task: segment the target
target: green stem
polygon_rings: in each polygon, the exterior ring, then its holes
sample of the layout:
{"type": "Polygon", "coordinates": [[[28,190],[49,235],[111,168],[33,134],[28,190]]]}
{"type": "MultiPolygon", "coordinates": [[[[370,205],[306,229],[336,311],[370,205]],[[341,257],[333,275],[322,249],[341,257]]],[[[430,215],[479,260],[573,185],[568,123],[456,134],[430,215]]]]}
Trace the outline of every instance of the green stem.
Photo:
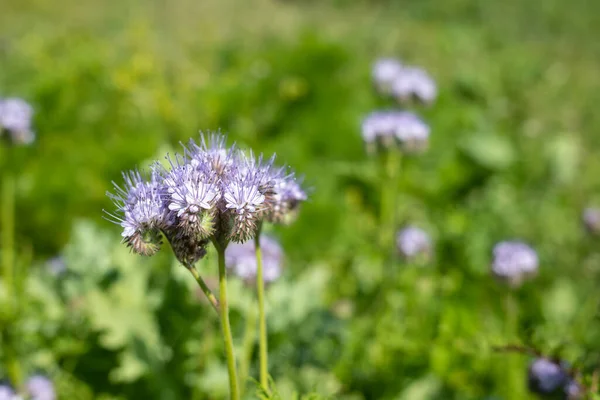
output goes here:
{"type": "Polygon", "coordinates": [[[267,331],[265,308],[264,291],[263,266],[262,259],[262,252],[260,244],[260,230],[254,238],[257,269],[257,292],[259,311],[259,351],[260,373],[260,383],[263,389],[269,394],[268,375],[268,354],[267,331]]]}
{"type": "Polygon", "coordinates": [[[219,283],[219,310],[222,329],[224,341],[227,364],[229,376],[230,390],[230,396],[231,400],[239,400],[240,396],[239,393],[235,357],[233,347],[233,342],[229,318],[229,313],[227,297],[227,285],[225,259],[225,246],[215,245],[218,255],[219,283]]]}
{"type": "Polygon", "coordinates": [[[381,248],[387,253],[392,254],[396,224],[396,212],[398,177],[400,169],[400,164],[401,160],[399,151],[395,150],[391,150],[382,154],[381,159],[381,193],[380,216],[381,237],[380,238],[381,248]]]}
{"type": "Polygon", "coordinates": [[[12,314],[14,302],[14,277],[15,279],[14,269],[14,182],[12,176],[6,173],[3,180],[2,195],[2,240],[3,238],[2,251],[3,279],[8,302],[9,314],[12,314]]]}
{"type": "Polygon", "coordinates": [[[249,375],[250,365],[256,333],[256,314],[254,308],[254,303],[248,309],[246,317],[246,324],[243,343],[242,346],[242,357],[240,365],[240,369],[241,395],[243,395],[244,389],[249,375]]]}
{"type": "Polygon", "coordinates": [[[219,312],[219,302],[208,286],[193,265],[186,265],[186,267],[194,277],[197,282],[211,304],[216,311],[219,312]]]}
{"type": "Polygon", "coordinates": [[[17,311],[18,303],[16,298],[15,281],[14,234],[14,208],[15,184],[12,176],[8,172],[3,176],[2,195],[2,222],[1,226],[2,236],[2,274],[4,287],[6,294],[6,311],[7,323],[2,333],[3,346],[6,350],[7,375],[15,387],[20,387],[22,378],[20,366],[16,352],[15,346],[18,341],[15,329],[16,329],[15,318],[17,311]]]}

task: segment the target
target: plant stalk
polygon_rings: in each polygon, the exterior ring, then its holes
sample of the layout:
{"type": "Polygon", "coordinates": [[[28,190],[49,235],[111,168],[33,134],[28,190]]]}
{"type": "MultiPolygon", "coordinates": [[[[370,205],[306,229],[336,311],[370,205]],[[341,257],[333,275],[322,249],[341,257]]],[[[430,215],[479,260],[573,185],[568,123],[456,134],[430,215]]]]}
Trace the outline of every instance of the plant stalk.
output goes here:
{"type": "Polygon", "coordinates": [[[260,374],[260,383],[263,389],[269,394],[268,376],[268,352],[267,331],[264,294],[264,282],[263,273],[262,252],[260,244],[260,229],[254,237],[257,271],[257,294],[259,310],[259,352],[260,374]]]}
{"type": "Polygon", "coordinates": [[[219,302],[208,286],[193,265],[186,265],[186,267],[194,277],[203,292],[215,310],[219,313],[219,302]]]}
{"type": "Polygon", "coordinates": [[[233,342],[229,318],[229,313],[227,297],[227,285],[225,259],[225,246],[215,245],[218,255],[219,283],[219,311],[223,336],[224,340],[230,388],[230,400],[240,400],[235,358],[233,346],[233,342]]]}
{"type": "Polygon", "coordinates": [[[401,156],[400,151],[395,149],[391,149],[383,153],[380,158],[382,171],[380,175],[381,181],[380,223],[381,231],[380,243],[383,251],[387,254],[393,254],[394,240],[396,225],[396,213],[398,178],[400,170],[401,156]]]}

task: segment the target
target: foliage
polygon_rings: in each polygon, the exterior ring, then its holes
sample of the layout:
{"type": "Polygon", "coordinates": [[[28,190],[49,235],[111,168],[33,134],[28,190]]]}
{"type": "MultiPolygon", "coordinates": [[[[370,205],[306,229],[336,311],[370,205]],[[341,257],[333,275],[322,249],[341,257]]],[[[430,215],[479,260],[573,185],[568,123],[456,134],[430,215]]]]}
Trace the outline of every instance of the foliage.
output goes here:
{"type": "MultiPolygon", "coordinates": [[[[597,239],[586,234],[579,221],[583,206],[598,204],[598,100],[598,6],[584,1],[534,3],[474,1],[268,2],[119,2],[111,0],[96,4],[63,0],[51,6],[35,1],[7,0],[0,15],[0,96],[20,96],[34,104],[37,141],[32,148],[0,148],[0,179],[16,177],[15,266],[23,279],[17,319],[1,319],[0,379],[8,376],[8,358],[16,355],[25,376],[40,370],[53,378],[62,399],[199,398],[225,398],[228,380],[217,319],[192,280],[168,252],[150,259],[131,255],[119,242],[118,229],[102,219],[102,209],[111,207],[105,193],[123,170],[145,165],[203,129],[221,129],[242,146],[276,154],[304,175],[312,195],[295,224],[271,232],[281,238],[288,260],[283,278],[268,288],[270,370],[277,389],[272,398],[399,399],[526,399],[527,355],[494,351],[495,346],[520,343],[566,359],[582,371],[582,379],[589,385],[600,360],[597,285],[600,273],[597,239]],[[426,68],[437,80],[441,95],[432,107],[418,111],[432,126],[430,149],[423,155],[404,158],[399,182],[380,182],[376,163],[365,155],[359,131],[361,118],[374,109],[392,105],[376,96],[370,83],[370,64],[379,56],[395,56],[426,68]],[[378,245],[381,185],[398,185],[397,213],[403,225],[412,224],[427,230],[434,239],[435,253],[430,265],[420,267],[399,259],[387,260],[378,245]],[[515,238],[525,240],[537,250],[541,260],[539,277],[512,291],[494,281],[489,274],[490,252],[497,241],[515,238]],[[54,274],[45,260],[60,254],[67,269],[54,274]]],[[[254,301],[253,290],[231,279],[232,323],[238,355],[243,349],[246,319],[254,301]]],[[[211,254],[197,266],[212,287],[216,288],[216,258],[211,254]]],[[[245,381],[245,397],[256,398],[256,381],[245,381]]],[[[250,379],[259,373],[253,346],[250,379]]],[[[4,285],[0,284],[1,311],[7,304],[4,285]]],[[[2,255],[12,252],[2,241],[2,255]]]]}

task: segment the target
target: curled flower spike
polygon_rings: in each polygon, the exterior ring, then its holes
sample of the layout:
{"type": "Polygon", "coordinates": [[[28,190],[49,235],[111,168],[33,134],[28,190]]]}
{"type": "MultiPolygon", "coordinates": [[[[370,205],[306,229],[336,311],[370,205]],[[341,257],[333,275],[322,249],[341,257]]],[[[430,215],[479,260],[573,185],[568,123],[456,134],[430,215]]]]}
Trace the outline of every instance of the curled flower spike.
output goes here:
{"type": "Polygon", "coordinates": [[[34,375],[27,380],[26,385],[26,389],[30,399],[35,400],[56,400],[56,395],[53,383],[48,378],[41,375],[34,375]]]}
{"type": "Polygon", "coordinates": [[[155,176],[148,182],[144,181],[138,170],[123,174],[126,186],[122,188],[115,184],[115,194],[107,193],[117,206],[119,215],[109,215],[115,223],[120,224],[123,229],[122,233],[123,241],[136,253],[148,256],[155,254],[161,246],[160,230],[166,227],[166,209],[161,187],[155,176]]]}
{"type": "Polygon", "coordinates": [[[537,254],[531,247],[524,243],[516,241],[505,241],[497,244],[493,249],[492,272],[494,276],[512,286],[518,286],[527,278],[537,274],[539,262],[537,254]]]}
{"type": "Polygon", "coordinates": [[[212,234],[214,227],[214,212],[220,194],[217,182],[217,175],[200,162],[196,167],[190,164],[174,166],[165,176],[164,181],[166,188],[166,199],[167,207],[170,213],[169,220],[175,221],[187,235],[197,235],[202,238],[207,238],[212,234]]]}
{"type": "MultiPolygon", "coordinates": [[[[244,243],[234,243],[229,245],[225,253],[227,267],[232,273],[245,281],[248,285],[252,285],[256,284],[257,267],[254,241],[248,241],[244,243]]],[[[284,257],[282,248],[276,240],[268,236],[262,235],[260,239],[260,246],[262,251],[263,271],[263,276],[264,282],[269,283],[277,280],[280,276],[284,257]]]]}
{"type": "Polygon", "coordinates": [[[388,149],[397,147],[408,153],[414,153],[424,150],[428,145],[430,130],[429,126],[415,114],[407,111],[378,111],[370,114],[363,120],[362,129],[362,136],[368,150],[372,152],[377,149],[388,149]]]}
{"type": "Polygon", "coordinates": [[[7,98],[0,101],[0,137],[5,130],[8,134],[8,137],[13,144],[24,145],[30,145],[35,139],[35,134],[32,129],[33,108],[28,103],[21,99],[17,98],[7,98]]]}
{"type": "Polygon", "coordinates": [[[408,259],[413,259],[421,255],[429,257],[431,255],[432,247],[431,240],[428,234],[420,228],[412,227],[407,227],[399,232],[396,239],[397,247],[402,256],[408,259]]]}
{"type": "Polygon", "coordinates": [[[296,217],[302,202],[306,201],[308,197],[293,173],[286,167],[270,168],[265,176],[265,181],[261,186],[261,191],[265,196],[264,219],[268,222],[278,224],[286,224],[292,222],[296,217]]]}
{"type": "Polygon", "coordinates": [[[266,180],[265,175],[265,168],[261,167],[262,159],[254,160],[252,156],[240,161],[235,171],[224,185],[223,190],[223,194],[225,210],[231,215],[232,228],[229,238],[235,242],[244,242],[252,238],[256,233],[261,214],[265,207],[265,196],[260,190],[266,180]]]}
{"type": "Polygon", "coordinates": [[[403,67],[396,76],[391,85],[391,90],[392,94],[398,101],[402,103],[416,100],[425,104],[431,104],[437,96],[437,88],[435,82],[425,70],[417,67],[403,67]]]}
{"type": "Polygon", "coordinates": [[[392,91],[393,84],[398,77],[402,72],[403,68],[400,62],[394,59],[384,58],[376,61],[372,69],[372,76],[375,87],[382,94],[390,94],[392,91]]]}

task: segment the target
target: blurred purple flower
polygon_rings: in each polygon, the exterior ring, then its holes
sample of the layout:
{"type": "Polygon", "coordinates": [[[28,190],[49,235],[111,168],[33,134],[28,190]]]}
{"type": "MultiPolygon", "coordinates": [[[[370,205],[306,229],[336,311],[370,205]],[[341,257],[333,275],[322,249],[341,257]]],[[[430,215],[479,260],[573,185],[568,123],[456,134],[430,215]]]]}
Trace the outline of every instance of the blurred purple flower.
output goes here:
{"type": "Polygon", "coordinates": [[[0,101],[0,136],[3,131],[7,131],[10,137],[12,143],[16,144],[27,145],[31,144],[35,139],[35,135],[32,129],[33,108],[28,103],[21,99],[17,98],[7,98],[0,101]]]}
{"type": "MultiPolygon", "coordinates": [[[[256,279],[257,269],[255,249],[255,245],[254,241],[248,241],[244,243],[232,243],[226,250],[225,255],[227,268],[235,275],[252,285],[256,279]]],[[[284,257],[282,248],[276,240],[266,235],[261,235],[260,244],[262,253],[263,269],[263,278],[266,283],[272,282],[280,277],[284,257]]]]}
{"type": "Polygon", "coordinates": [[[407,111],[378,111],[370,114],[363,120],[362,127],[362,136],[369,150],[373,151],[373,148],[389,148],[397,146],[408,153],[412,153],[420,151],[427,147],[430,133],[430,127],[415,114],[407,111]]]}
{"type": "Polygon", "coordinates": [[[396,240],[398,250],[405,258],[411,259],[421,255],[430,256],[432,249],[432,244],[429,235],[423,230],[419,228],[410,226],[398,232],[396,240]]]}
{"type": "Polygon", "coordinates": [[[531,247],[524,243],[516,241],[504,241],[497,244],[493,249],[492,272],[497,278],[508,283],[512,286],[518,286],[527,278],[537,274],[539,264],[538,255],[531,247]]]}
{"type": "Polygon", "coordinates": [[[47,378],[43,376],[39,375],[34,375],[27,380],[26,385],[27,392],[31,400],[55,400],[56,396],[53,383],[47,378]]]}
{"type": "Polygon", "coordinates": [[[541,357],[536,359],[530,364],[528,372],[528,386],[531,391],[535,393],[545,395],[552,394],[556,392],[567,384],[568,375],[562,366],[555,362],[543,357],[541,357]]]}
{"type": "Polygon", "coordinates": [[[372,76],[376,89],[383,94],[390,94],[392,90],[392,86],[394,82],[401,73],[403,68],[401,63],[394,59],[384,58],[376,61],[372,69],[372,76]]]}
{"type": "Polygon", "coordinates": [[[417,67],[404,67],[397,75],[392,84],[391,89],[393,96],[400,102],[406,102],[415,99],[425,104],[431,104],[437,96],[437,88],[435,82],[425,70],[417,67]]]}

